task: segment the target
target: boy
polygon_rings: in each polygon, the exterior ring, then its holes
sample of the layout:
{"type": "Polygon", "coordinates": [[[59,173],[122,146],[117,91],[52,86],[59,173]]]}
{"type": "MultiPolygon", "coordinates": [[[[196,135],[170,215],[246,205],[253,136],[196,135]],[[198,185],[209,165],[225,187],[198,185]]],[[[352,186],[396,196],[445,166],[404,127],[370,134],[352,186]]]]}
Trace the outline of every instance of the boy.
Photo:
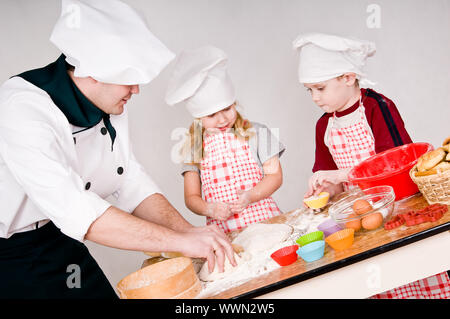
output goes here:
{"type": "Polygon", "coordinates": [[[394,103],[384,96],[371,89],[361,89],[360,84],[364,85],[370,83],[362,70],[366,59],[375,53],[375,45],[369,42],[350,39],[324,34],[311,34],[298,37],[294,42],[294,47],[300,51],[299,80],[311,94],[313,100],[325,113],[318,121],[316,125],[316,143],[315,162],[313,168],[314,173],[309,182],[309,188],[305,198],[327,190],[332,196],[341,191],[351,168],[363,160],[375,154],[391,148],[412,142],[406,130],[402,119],[394,103]]]}
{"type": "MultiPolygon", "coordinates": [[[[318,120],[316,127],[316,156],[312,176],[309,181],[309,188],[305,197],[325,191],[330,192],[330,197],[342,191],[348,180],[347,176],[351,168],[370,156],[391,148],[412,142],[406,130],[402,119],[394,103],[384,96],[371,89],[360,89],[360,85],[370,84],[362,70],[366,59],[375,53],[375,47],[373,43],[324,34],[309,34],[297,38],[292,45],[300,51],[299,80],[311,93],[313,101],[326,113],[318,120]]],[[[436,275],[428,277],[371,297],[373,298],[450,298],[450,279],[446,271],[436,275]]]]}

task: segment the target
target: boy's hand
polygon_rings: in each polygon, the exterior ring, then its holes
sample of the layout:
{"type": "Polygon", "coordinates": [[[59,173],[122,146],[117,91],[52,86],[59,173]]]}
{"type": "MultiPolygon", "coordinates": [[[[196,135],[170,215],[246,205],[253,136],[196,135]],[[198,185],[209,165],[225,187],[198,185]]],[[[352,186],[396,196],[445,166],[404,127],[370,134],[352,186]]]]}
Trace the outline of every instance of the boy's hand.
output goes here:
{"type": "Polygon", "coordinates": [[[309,188],[307,194],[312,194],[308,196],[316,195],[323,191],[323,189],[328,187],[327,184],[332,184],[336,185],[348,181],[348,174],[351,169],[344,169],[340,170],[332,170],[324,171],[326,170],[318,171],[309,179],[308,185],[309,183],[309,188]]]}
{"type": "MultiPolygon", "coordinates": [[[[334,186],[335,185],[328,182],[326,182],[320,186],[316,189],[309,189],[304,195],[304,199],[309,198],[307,197],[315,196],[324,191],[329,193],[330,195],[330,199],[333,195],[334,197],[334,191],[332,186],[334,186]]],[[[303,207],[308,208],[309,208],[305,203],[303,200],[303,207]]]]}
{"type": "MultiPolygon", "coordinates": [[[[315,192],[309,191],[305,193],[304,198],[306,198],[314,195],[315,196],[322,192],[327,192],[330,194],[330,198],[332,198],[336,195],[344,191],[342,183],[338,184],[334,184],[326,182],[323,185],[318,188],[315,192]]],[[[303,201],[303,205],[305,208],[309,208],[308,207],[303,201]]]]}

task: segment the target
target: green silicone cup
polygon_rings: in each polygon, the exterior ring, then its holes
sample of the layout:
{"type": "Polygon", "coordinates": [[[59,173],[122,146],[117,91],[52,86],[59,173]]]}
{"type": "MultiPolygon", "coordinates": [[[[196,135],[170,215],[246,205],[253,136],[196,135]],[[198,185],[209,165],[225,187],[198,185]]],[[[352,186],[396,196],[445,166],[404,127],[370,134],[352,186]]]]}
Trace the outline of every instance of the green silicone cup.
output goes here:
{"type": "Polygon", "coordinates": [[[296,241],[299,245],[300,246],[304,246],[315,241],[323,240],[324,236],[324,233],[321,231],[316,231],[304,235],[298,238],[296,241]]]}

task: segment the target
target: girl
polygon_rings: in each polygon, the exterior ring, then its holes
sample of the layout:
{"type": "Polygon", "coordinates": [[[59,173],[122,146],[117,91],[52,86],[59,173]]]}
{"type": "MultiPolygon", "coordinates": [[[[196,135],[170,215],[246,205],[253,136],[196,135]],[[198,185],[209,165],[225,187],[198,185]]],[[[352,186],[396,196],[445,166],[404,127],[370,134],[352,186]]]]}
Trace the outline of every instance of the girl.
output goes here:
{"type": "Polygon", "coordinates": [[[226,69],[227,58],[224,52],[212,46],[206,46],[195,50],[185,51],[180,54],[168,86],[166,101],[170,106],[185,100],[187,109],[195,119],[190,128],[189,135],[182,150],[184,161],[182,172],[184,179],[184,192],[186,206],[195,213],[206,217],[207,224],[216,224],[226,233],[275,216],[281,213],[271,196],[282,184],[282,172],[279,158],[286,149],[270,131],[266,126],[243,119],[236,109],[236,98],[233,86],[226,69]]]}
{"type": "MultiPolygon", "coordinates": [[[[298,37],[294,42],[294,48],[300,50],[299,80],[311,94],[313,100],[325,113],[318,121],[316,127],[316,158],[306,197],[317,194],[325,190],[332,196],[346,188],[350,169],[370,156],[391,148],[412,142],[406,130],[402,119],[394,103],[383,95],[371,89],[360,89],[359,84],[370,84],[362,70],[366,59],[375,53],[375,47],[373,43],[323,34],[311,34],[298,37]]],[[[374,298],[450,298],[449,276],[446,271],[437,275],[426,278],[372,297],[374,298]]]]}

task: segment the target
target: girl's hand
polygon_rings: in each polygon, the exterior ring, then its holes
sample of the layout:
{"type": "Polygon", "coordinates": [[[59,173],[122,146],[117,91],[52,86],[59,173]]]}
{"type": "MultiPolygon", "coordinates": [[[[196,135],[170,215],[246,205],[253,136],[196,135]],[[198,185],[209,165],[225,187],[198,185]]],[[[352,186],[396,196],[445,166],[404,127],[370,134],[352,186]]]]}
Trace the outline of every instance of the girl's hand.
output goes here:
{"type": "Polygon", "coordinates": [[[244,191],[240,189],[237,190],[238,200],[230,204],[230,209],[233,214],[238,214],[245,210],[251,203],[250,195],[250,191],[244,191]]]}
{"type": "Polygon", "coordinates": [[[223,221],[227,220],[233,213],[231,212],[229,204],[224,203],[220,202],[213,202],[211,203],[207,203],[206,210],[206,216],[208,216],[215,219],[223,221]]]}

